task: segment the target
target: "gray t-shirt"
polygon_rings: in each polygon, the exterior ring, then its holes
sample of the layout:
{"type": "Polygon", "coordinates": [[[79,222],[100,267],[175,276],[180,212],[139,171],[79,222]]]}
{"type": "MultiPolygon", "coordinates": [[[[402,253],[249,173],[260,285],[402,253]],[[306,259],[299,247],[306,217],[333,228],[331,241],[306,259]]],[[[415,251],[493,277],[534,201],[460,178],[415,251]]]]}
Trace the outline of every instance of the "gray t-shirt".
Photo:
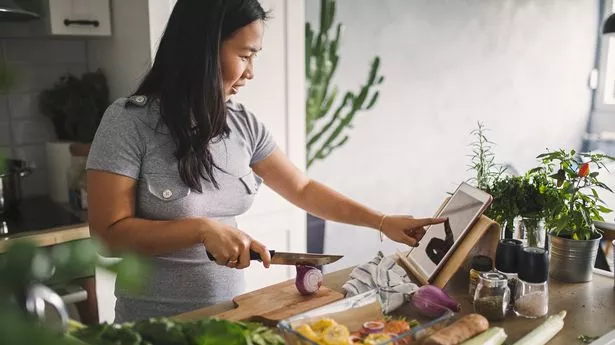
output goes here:
{"type": "MultiPolygon", "coordinates": [[[[105,112],[92,144],[87,163],[87,169],[101,170],[126,176],[137,180],[136,195],[136,217],[151,220],[168,220],[192,217],[208,217],[236,227],[235,217],[247,211],[251,205],[262,181],[249,167],[271,154],[276,146],[269,132],[257,118],[240,104],[228,102],[228,122],[231,132],[228,138],[212,142],[210,150],[220,170],[214,169],[215,177],[220,186],[219,190],[202,178],[202,193],[191,189],[183,183],[178,173],[177,160],[174,155],[175,145],[167,127],[162,123],[157,103],[148,101],[143,95],[116,100],[105,112]]],[[[245,284],[243,274],[240,270],[220,266],[208,259],[204,246],[200,244],[173,253],[150,257],[151,269],[145,291],[134,294],[123,291],[116,286],[116,323],[159,316],[167,316],[189,311],[230,299],[244,290],[245,284]]]]}

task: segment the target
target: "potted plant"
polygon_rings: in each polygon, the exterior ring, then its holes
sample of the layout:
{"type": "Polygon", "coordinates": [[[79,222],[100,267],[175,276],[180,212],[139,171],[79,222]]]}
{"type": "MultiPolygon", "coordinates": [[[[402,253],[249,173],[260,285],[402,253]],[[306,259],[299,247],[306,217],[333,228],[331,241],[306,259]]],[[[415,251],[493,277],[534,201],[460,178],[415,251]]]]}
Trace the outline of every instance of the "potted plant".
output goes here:
{"type": "Polygon", "coordinates": [[[49,183],[51,198],[58,202],[68,202],[66,175],[67,170],[71,163],[71,155],[84,160],[104,112],[109,105],[109,91],[106,78],[101,70],[96,71],[84,73],[80,78],[70,74],[64,75],[50,88],[42,92],[39,97],[39,108],[42,114],[49,118],[52,122],[57,136],[57,141],[47,143],[46,148],[49,183]]]}
{"type": "Polygon", "coordinates": [[[503,225],[507,237],[513,237],[524,241],[527,246],[534,247],[544,247],[546,235],[545,224],[544,220],[549,208],[555,197],[551,189],[544,187],[544,180],[529,173],[522,176],[505,176],[494,181],[485,190],[492,195],[494,199],[491,207],[487,210],[486,215],[503,225]]]}
{"type": "Polygon", "coordinates": [[[502,237],[511,237],[513,229],[513,220],[517,216],[518,212],[514,199],[509,197],[512,190],[511,186],[515,184],[518,177],[507,176],[506,169],[502,166],[495,163],[495,155],[493,151],[494,143],[488,139],[486,134],[487,130],[483,123],[478,122],[477,127],[469,133],[476,138],[470,145],[472,149],[471,162],[468,169],[475,172],[475,176],[469,179],[468,182],[473,184],[478,188],[487,192],[493,196],[493,203],[485,213],[485,215],[497,222],[501,227],[503,231],[502,237]]]}
{"type": "Polygon", "coordinates": [[[495,155],[493,151],[494,143],[487,138],[486,134],[487,130],[483,124],[479,122],[477,128],[470,133],[476,138],[471,144],[472,150],[470,170],[474,171],[475,175],[469,182],[473,182],[476,186],[492,195],[494,202],[484,214],[499,223],[503,230],[502,237],[517,237],[526,241],[528,246],[541,247],[545,245],[544,219],[551,205],[556,199],[552,188],[548,188],[550,180],[537,174],[527,174],[520,176],[515,176],[505,167],[495,163],[495,155]]]}
{"type": "Polygon", "coordinates": [[[553,278],[568,282],[585,282],[591,280],[594,265],[600,240],[602,236],[600,230],[594,226],[594,221],[603,221],[602,213],[607,213],[611,212],[599,197],[597,192],[598,188],[612,192],[611,188],[599,180],[600,169],[606,169],[605,161],[613,161],[615,158],[602,154],[582,153],[578,154],[573,150],[569,151],[561,150],[545,153],[538,156],[542,164],[529,172],[541,179],[550,179],[550,184],[545,184],[545,189],[552,185],[552,189],[556,194],[556,199],[550,204],[545,217],[546,225],[549,232],[551,259],[550,274],[553,278]]]}

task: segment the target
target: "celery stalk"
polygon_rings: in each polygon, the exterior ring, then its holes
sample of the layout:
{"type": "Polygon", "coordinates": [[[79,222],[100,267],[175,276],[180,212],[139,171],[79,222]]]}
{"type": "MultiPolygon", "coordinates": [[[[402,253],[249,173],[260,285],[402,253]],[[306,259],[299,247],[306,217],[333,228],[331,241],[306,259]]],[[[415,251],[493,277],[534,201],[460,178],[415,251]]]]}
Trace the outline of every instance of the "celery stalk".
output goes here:
{"type": "Polygon", "coordinates": [[[564,324],[564,319],[566,315],[566,311],[564,310],[557,314],[551,316],[538,327],[526,335],[515,343],[513,345],[544,345],[550,340],[563,328],[564,324]]]}
{"type": "Polygon", "coordinates": [[[505,332],[503,328],[497,327],[492,327],[486,331],[462,343],[461,345],[502,345],[507,338],[507,334],[505,332]]]}

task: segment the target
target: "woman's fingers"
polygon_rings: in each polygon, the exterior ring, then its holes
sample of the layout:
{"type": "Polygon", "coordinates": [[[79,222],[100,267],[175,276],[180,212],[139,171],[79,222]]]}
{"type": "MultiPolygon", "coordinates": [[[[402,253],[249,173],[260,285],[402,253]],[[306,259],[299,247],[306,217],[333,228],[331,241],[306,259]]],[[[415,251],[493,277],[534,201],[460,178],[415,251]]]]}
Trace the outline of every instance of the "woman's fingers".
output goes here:
{"type": "Polygon", "coordinates": [[[232,227],[222,225],[210,238],[205,238],[203,242],[212,258],[218,265],[239,269],[250,267],[250,252],[251,250],[259,254],[265,267],[269,267],[271,260],[270,254],[266,247],[261,243],[252,239],[251,237],[240,230],[232,227]]]}
{"type": "Polygon", "coordinates": [[[250,249],[256,252],[260,255],[262,261],[265,268],[269,268],[271,261],[271,256],[265,245],[253,239],[250,245],[250,249]]]}
{"type": "Polygon", "coordinates": [[[241,269],[249,267],[250,263],[250,245],[251,239],[248,238],[243,244],[242,242],[242,248],[241,252],[239,256],[239,263],[236,268],[241,269]]]}
{"type": "Polygon", "coordinates": [[[439,224],[443,223],[448,219],[446,218],[421,218],[419,219],[413,219],[413,222],[414,220],[413,226],[417,228],[419,227],[423,227],[431,225],[439,224]]]}
{"type": "Polygon", "coordinates": [[[416,239],[417,242],[421,240],[424,236],[426,232],[426,229],[422,227],[420,228],[414,228],[409,230],[411,231],[408,231],[408,235],[415,239],[416,239]]]}
{"type": "Polygon", "coordinates": [[[411,236],[410,235],[406,235],[404,234],[402,238],[404,244],[405,244],[412,247],[416,247],[418,244],[418,240],[411,236]]]}
{"type": "Polygon", "coordinates": [[[215,260],[217,264],[223,266],[227,266],[229,262],[231,259],[229,254],[214,254],[215,260]]]}

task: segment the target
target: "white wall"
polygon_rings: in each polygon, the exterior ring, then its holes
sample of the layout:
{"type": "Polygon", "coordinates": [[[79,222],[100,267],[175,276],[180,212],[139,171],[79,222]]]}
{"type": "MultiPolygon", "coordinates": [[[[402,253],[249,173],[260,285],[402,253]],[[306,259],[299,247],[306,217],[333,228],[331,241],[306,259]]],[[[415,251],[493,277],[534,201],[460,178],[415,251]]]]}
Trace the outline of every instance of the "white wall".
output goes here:
{"type": "MultiPolygon", "coordinates": [[[[113,37],[111,38],[88,41],[88,61],[90,70],[101,68],[107,76],[110,92],[110,96],[112,100],[129,95],[135,90],[151,63],[152,40],[150,38],[150,28],[149,5],[148,0],[112,0],[112,23],[113,37]]],[[[162,0],[158,0],[160,6],[163,2],[162,0]]],[[[163,23],[167,23],[165,18],[163,23]]]]}
{"type": "MultiPolygon", "coordinates": [[[[379,102],[372,111],[358,115],[348,143],[325,161],[317,162],[309,171],[311,176],[358,200],[383,211],[419,216],[431,216],[448,192],[468,176],[470,132],[481,120],[491,129],[490,138],[497,142],[497,161],[513,163],[518,169],[526,170],[535,164],[535,156],[546,148],[579,147],[590,107],[590,92],[587,86],[588,75],[593,65],[598,14],[596,1],[580,0],[380,0],[338,0],[337,20],[346,24],[345,39],[341,47],[341,61],[336,80],[343,89],[358,86],[366,77],[369,62],[375,53],[382,57],[382,72],[386,77],[379,102]]],[[[372,257],[380,247],[390,252],[395,246],[390,243],[380,244],[376,234],[367,230],[358,232],[355,227],[328,223],[325,252],[347,255],[338,263],[327,268],[332,269],[359,263],[372,257]]],[[[319,0],[308,0],[306,6],[307,18],[312,21],[318,18],[319,0]]]]}

